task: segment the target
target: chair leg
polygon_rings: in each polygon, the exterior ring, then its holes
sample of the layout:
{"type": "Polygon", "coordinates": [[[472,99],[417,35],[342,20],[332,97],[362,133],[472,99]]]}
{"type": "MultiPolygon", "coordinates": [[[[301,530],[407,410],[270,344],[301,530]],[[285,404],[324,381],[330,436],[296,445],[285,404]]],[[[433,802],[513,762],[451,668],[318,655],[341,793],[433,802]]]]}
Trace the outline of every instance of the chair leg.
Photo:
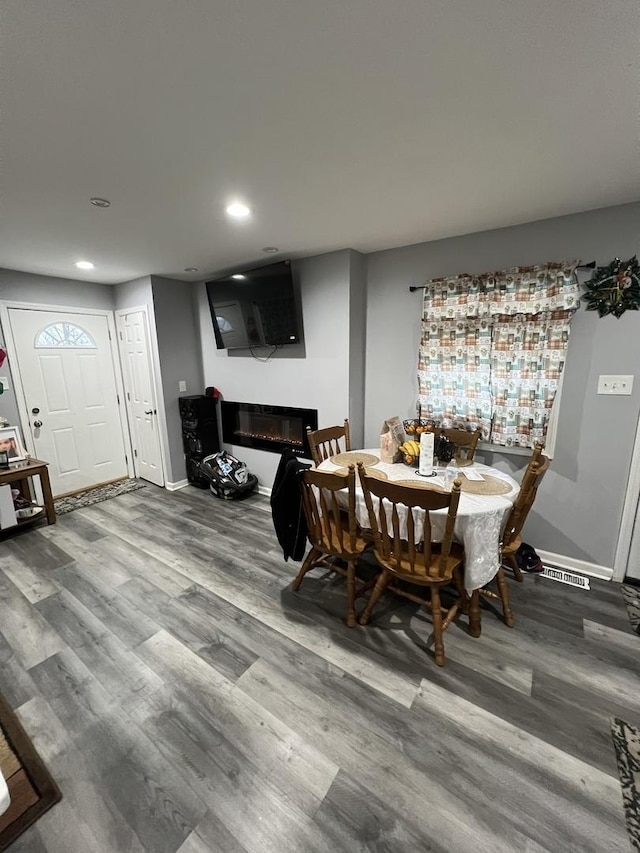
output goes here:
{"type": "Polygon", "coordinates": [[[383,570],[378,578],[365,607],[358,620],[360,625],[366,625],[369,621],[372,612],[375,605],[389,583],[391,579],[391,575],[383,570]]]}
{"type": "Polygon", "coordinates": [[[506,561],[513,573],[514,579],[518,582],[523,582],[523,575],[521,570],[515,557],[515,555],[511,554],[506,557],[506,561]]]}
{"type": "Polygon", "coordinates": [[[471,595],[469,607],[469,631],[472,637],[476,638],[481,636],[481,617],[479,599],[480,599],[479,590],[475,588],[471,595]]]}
{"type": "Polygon", "coordinates": [[[435,645],[435,661],[438,666],[445,666],[445,656],[443,638],[443,624],[442,613],[439,590],[436,585],[431,588],[431,611],[435,645]]]}
{"type": "Polygon", "coordinates": [[[348,561],[347,566],[346,589],[347,587],[347,606],[346,623],[348,627],[356,627],[355,596],[355,561],[348,561]]]}
{"type": "Polygon", "coordinates": [[[454,581],[457,593],[459,597],[461,610],[464,615],[468,614],[468,605],[469,601],[464,587],[464,583],[460,569],[456,569],[453,574],[454,581]]]}
{"type": "Polygon", "coordinates": [[[322,552],[313,546],[305,559],[299,572],[292,584],[292,590],[296,592],[299,588],[305,575],[312,569],[317,561],[322,556],[322,552]]]}
{"type": "Polygon", "coordinates": [[[502,605],[503,613],[505,624],[509,627],[513,627],[514,623],[514,615],[510,607],[508,587],[504,574],[504,570],[500,567],[496,576],[497,585],[502,605]]]}

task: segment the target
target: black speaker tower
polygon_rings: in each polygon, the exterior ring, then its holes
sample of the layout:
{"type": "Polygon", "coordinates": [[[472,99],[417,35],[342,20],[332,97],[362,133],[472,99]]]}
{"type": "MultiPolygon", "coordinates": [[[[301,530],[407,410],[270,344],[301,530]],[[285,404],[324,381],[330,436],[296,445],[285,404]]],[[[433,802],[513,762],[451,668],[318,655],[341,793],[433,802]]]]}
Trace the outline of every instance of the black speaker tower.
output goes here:
{"type": "Polygon", "coordinates": [[[202,476],[199,463],[203,458],[220,450],[217,414],[217,398],[201,395],[179,397],[179,408],[182,426],[183,445],[186,463],[187,478],[190,483],[201,488],[208,488],[209,484],[208,480],[202,476]]]}

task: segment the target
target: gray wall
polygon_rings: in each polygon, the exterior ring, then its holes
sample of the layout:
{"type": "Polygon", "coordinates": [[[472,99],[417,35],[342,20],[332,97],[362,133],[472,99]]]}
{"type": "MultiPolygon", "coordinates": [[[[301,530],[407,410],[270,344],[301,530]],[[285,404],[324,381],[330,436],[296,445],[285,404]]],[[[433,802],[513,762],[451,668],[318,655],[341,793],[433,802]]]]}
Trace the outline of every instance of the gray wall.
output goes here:
{"type": "MultiPolygon", "coordinates": [[[[110,310],[114,307],[112,286],[45,276],[4,269],[0,269],[0,301],[10,301],[42,304],[58,307],[73,307],[110,310]]],[[[10,390],[0,395],[0,415],[4,416],[13,424],[19,425],[19,417],[17,403],[14,391],[14,380],[10,367],[10,359],[6,360],[0,371],[0,375],[9,378],[10,390]]],[[[0,326],[0,342],[4,348],[5,338],[5,331],[0,326]]]]}
{"type": "Polygon", "coordinates": [[[204,392],[199,324],[196,323],[193,295],[195,284],[152,276],[151,278],[162,385],[167,429],[169,458],[167,480],[177,482],[186,477],[181,424],[178,405],[178,396],[200,394],[204,392]],[[186,380],[187,391],[179,392],[179,380],[186,380]]]}
{"type": "MultiPolygon", "coordinates": [[[[342,423],[349,409],[349,311],[351,251],[343,250],[294,262],[293,274],[299,282],[303,313],[305,358],[287,358],[287,347],[279,352],[280,358],[273,358],[267,362],[257,361],[247,351],[230,357],[227,350],[216,350],[211,318],[204,285],[199,286],[197,297],[202,346],[205,385],[215,385],[227,400],[318,409],[319,425],[326,426],[342,423]]],[[[271,486],[279,459],[278,454],[231,446],[229,450],[247,463],[262,485],[271,486]]]]}
{"type": "MultiPolygon", "coordinates": [[[[416,367],[420,330],[421,292],[409,293],[409,285],[418,285],[431,278],[450,274],[483,272],[512,266],[576,258],[605,264],[617,256],[625,259],[640,252],[640,204],[632,204],[371,254],[367,258],[367,347],[365,400],[366,446],[377,445],[379,426],[388,415],[413,416],[417,391],[416,367]]],[[[567,359],[555,457],[527,526],[526,540],[542,549],[612,568],[640,403],[640,376],[636,376],[632,397],[596,396],[598,374],[640,373],[640,312],[628,312],[619,320],[580,309],[574,318],[567,359]]],[[[522,467],[522,458],[491,455],[502,467],[522,467]]]]}
{"type": "Polygon", "coordinates": [[[151,280],[150,276],[143,277],[115,285],[112,289],[114,293],[114,306],[116,310],[131,308],[147,307],[151,323],[153,319],[153,300],[151,280]]]}
{"type": "Polygon", "coordinates": [[[349,341],[349,415],[352,447],[362,447],[364,443],[365,378],[366,334],[366,257],[359,252],[351,251],[350,256],[349,341]]]}

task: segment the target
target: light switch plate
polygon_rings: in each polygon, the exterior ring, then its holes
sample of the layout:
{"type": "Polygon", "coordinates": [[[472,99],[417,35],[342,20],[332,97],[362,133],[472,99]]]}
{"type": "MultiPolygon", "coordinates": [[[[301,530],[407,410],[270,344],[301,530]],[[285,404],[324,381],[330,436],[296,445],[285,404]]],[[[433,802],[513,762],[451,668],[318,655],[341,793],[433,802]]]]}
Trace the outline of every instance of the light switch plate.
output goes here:
{"type": "Polygon", "coordinates": [[[180,380],[179,383],[179,392],[186,392],[187,390],[187,384],[185,380],[180,380]]]}
{"type": "Polygon", "coordinates": [[[0,383],[2,383],[3,389],[5,391],[10,390],[10,386],[8,377],[0,377],[0,383]]]}
{"type": "Polygon", "coordinates": [[[600,395],[632,395],[634,375],[600,375],[598,379],[597,393],[600,395]]]}

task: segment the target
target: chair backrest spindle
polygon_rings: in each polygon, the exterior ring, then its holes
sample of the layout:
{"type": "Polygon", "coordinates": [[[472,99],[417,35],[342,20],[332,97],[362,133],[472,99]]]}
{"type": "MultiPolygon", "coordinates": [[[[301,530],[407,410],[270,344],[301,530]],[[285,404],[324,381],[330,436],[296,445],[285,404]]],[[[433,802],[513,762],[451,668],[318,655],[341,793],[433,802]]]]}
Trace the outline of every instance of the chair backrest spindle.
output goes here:
{"type": "Polygon", "coordinates": [[[449,439],[456,446],[456,454],[455,458],[459,461],[472,461],[474,457],[478,442],[481,437],[481,430],[478,429],[472,432],[463,429],[449,428],[441,428],[439,433],[449,439]]]}
{"type": "Polygon", "coordinates": [[[313,431],[307,427],[307,437],[313,462],[317,467],[322,462],[341,452],[340,440],[343,440],[345,452],[351,449],[350,441],[349,422],[346,418],[343,426],[335,426],[313,431]]]}
{"type": "Polygon", "coordinates": [[[358,535],[355,513],[355,466],[350,465],[347,474],[336,474],[309,469],[304,471],[301,476],[301,485],[304,511],[308,529],[308,537],[311,544],[324,551],[346,556],[355,552],[358,535]],[[346,490],[348,507],[345,514],[338,500],[338,492],[346,490]]]}
{"type": "Polygon", "coordinates": [[[517,497],[509,513],[503,530],[502,545],[507,546],[516,541],[520,536],[523,528],[536,497],[539,486],[550,464],[550,459],[542,454],[542,445],[536,445],[534,451],[525,471],[517,497]]]}
{"type": "Polygon", "coordinates": [[[367,476],[364,466],[359,462],[358,468],[373,537],[374,551],[379,561],[392,571],[425,576],[425,566],[432,566],[433,553],[431,544],[432,532],[430,511],[448,508],[444,536],[439,557],[435,564],[435,570],[439,579],[446,576],[460,494],[460,481],[456,480],[451,491],[446,493],[435,489],[415,488],[367,476]],[[418,547],[414,510],[423,510],[424,518],[421,526],[422,536],[422,554],[418,547]],[[397,508],[401,505],[407,509],[406,538],[401,535],[400,515],[397,508]],[[374,497],[378,502],[378,513],[374,507],[374,497]]]}

